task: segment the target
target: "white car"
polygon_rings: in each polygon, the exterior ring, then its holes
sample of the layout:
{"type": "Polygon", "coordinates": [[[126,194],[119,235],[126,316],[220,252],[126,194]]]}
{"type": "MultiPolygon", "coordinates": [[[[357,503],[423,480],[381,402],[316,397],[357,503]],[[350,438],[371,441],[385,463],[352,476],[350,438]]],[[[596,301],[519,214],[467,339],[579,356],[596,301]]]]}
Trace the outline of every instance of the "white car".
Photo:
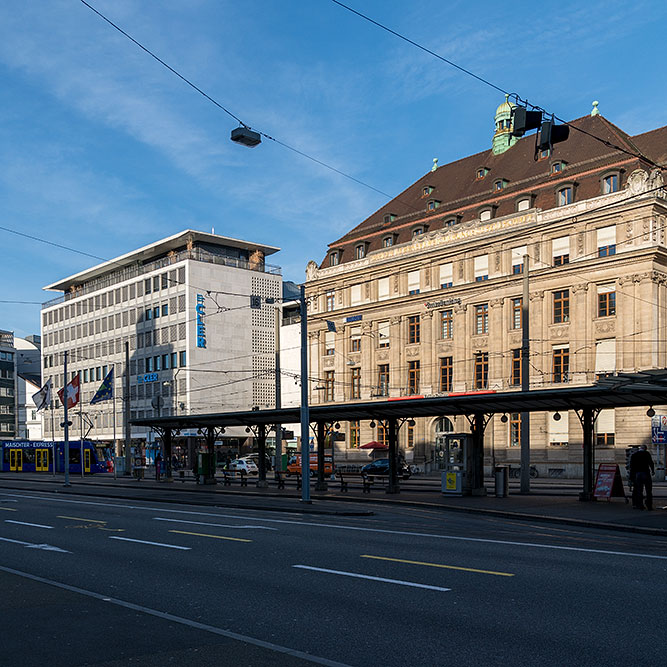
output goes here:
{"type": "Polygon", "coordinates": [[[234,472],[239,472],[243,471],[246,475],[250,476],[254,475],[258,475],[258,468],[254,461],[250,459],[244,458],[236,459],[230,462],[228,470],[234,472]]]}

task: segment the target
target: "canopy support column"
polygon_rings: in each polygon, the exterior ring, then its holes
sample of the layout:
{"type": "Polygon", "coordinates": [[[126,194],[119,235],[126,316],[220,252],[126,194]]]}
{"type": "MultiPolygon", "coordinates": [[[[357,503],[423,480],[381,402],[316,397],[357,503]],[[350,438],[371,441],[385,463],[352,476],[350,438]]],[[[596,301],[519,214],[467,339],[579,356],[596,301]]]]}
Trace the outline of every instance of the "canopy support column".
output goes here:
{"type": "Polygon", "coordinates": [[[256,485],[257,488],[268,488],[268,483],[266,477],[266,445],[267,429],[265,424],[259,424],[257,428],[258,454],[259,454],[258,467],[258,479],[256,485]]]}
{"type": "MultiPolygon", "coordinates": [[[[328,490],[328,484],[325,479],[325,449],[326,433],[327,431],[325,422],[319,421],[316,424],[317,458],[317,481],[315,487],[316,491],[324,491],[328,490]]],[[[308,472],[305,472],[306,470],[304,462],[302,460],[302,475],[309,474],[309,461],[308,464],[308,472]]]]}
{"type": "Polygon", "coordinates": [[[396,418],[390,418],[386,421],[389,451],[389,479],[386,493],[391,494],[396,494],[400,493],[400,487],[398,479],[398,426],[396,418]]]}
{"type": "Polygon", "coordinates": [[[593,489],[594,485],[593,480],[593,439],[594,417],[592,408],[583,408],[582,413],[579,417],[582,425],[583,433],[583,489],[579,496],[579,501],[590,501],[594,500],[593,489]]]}

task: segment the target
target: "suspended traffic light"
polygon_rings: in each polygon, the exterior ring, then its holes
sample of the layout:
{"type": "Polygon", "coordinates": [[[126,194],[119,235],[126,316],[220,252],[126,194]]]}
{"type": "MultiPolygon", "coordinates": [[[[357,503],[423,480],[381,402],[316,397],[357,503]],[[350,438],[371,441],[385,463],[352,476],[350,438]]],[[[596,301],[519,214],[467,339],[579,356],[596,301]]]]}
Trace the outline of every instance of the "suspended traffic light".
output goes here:
{"type": "Polygon", "coordinates": [[[538,137],[538,151],[550,150],[554,143],[555,144],[566,140],[569,136],[569,125],[557,125],[552,122],[554,121],[544,121],[541,125],[538,137]]]}
{"type": "Polygon", "coordinates": [[[232,130],[230,139],[237,143],[250,147],[254,147],[261,143],[261,138],[260,134],[245,126],[241,126],[232,130]]]}
{"type": "Polygon", "coordinates": [[[524,107],[515,107],[513,110],[513,123],[512,136],[518,137],[522,137],[527,131],[539,128],[542,123],[542,112],[538,111],[529,111],[524,107]]]}

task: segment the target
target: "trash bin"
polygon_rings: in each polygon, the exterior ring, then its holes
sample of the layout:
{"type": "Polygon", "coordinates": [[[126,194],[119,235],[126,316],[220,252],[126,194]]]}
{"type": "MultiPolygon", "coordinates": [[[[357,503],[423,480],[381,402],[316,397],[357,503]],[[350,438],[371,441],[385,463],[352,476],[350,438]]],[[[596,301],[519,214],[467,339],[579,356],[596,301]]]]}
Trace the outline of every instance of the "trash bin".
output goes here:
{"type": "Polygon", "coordinates": [[[496,466],[494,471],[495,483],[495,496],[499,498],[508,496],[509,468],[506,466],[496,466]]]}

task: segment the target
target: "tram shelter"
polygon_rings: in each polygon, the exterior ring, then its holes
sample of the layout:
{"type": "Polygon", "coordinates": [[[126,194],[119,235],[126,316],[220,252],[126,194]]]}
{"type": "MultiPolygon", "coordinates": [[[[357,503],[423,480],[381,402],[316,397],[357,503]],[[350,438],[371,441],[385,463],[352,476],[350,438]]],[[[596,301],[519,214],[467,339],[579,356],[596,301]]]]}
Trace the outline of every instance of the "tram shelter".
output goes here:
{"type": "MultiPolygon", "coordinates": [[[[398,432],[403,425],[417,417],[466,416],[470,424],[471,464],[469,486],[474,495],[485,495],[483,468],[483,439],[486,426],[493,415],[514,412],[575,411],[579,418],[583,433],[583,487],[579,497],[583,501],[593,500],[594,478],[593,461],[594,421],[601,409],[667,405],[667,370],[657,369],[633,373],[624,373],[602,378],[593,386],[555,388],[525,391],[497,392],[489,390],[447,394],[443,396],[390,398],[382,401],[341,403],[310,406],[309,422],[316,439],[318,463],[317,491],[328,488],[324,476],[324,451],[326,438],[336,422],[352,420],[367,420],[384,423],[388,439],[390,470],[387,493],[400,492],[398,476],[398,432]]],[[[215,439],[229,426],[244,426],[257,438],[259,453],[259,470],[258,487],[266,486],[265,450],[267,433],[277,425],[300,422],[299,406],[290,408],[166,416],[131,420],[133,425],[154,428],[163,438],[168,479],[172,478],[171,461],[172,438],[175,432],[196,429],[205,439],[212,461],[215,439]]]]}

